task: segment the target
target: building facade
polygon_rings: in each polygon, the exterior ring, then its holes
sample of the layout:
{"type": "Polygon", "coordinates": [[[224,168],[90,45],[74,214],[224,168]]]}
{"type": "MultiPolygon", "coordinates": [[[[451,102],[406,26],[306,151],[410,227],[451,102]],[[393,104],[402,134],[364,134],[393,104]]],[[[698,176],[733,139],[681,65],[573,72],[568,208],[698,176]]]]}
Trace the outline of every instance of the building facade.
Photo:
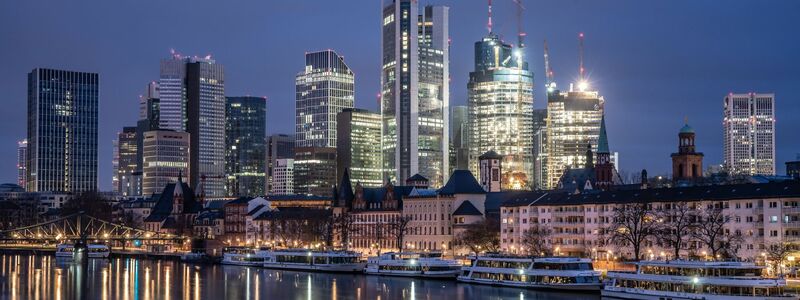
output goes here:
{"type": "Polygon", "coordinates": [[[543,188],[550,189],[555,188],[567,168],[583,167],[587,162],[585,153],[589,144],[596,151],[601,124],[601,120],[604,112],[604,98],[596,91],[591,91],[586,87],[574,91],[571,87],[569,92],[552,91],[548,90],[548,100],[546,129],[547,161],[546,165],[547,179],[543,188]]]}
{"type": "Polygon", "coordinates": [[[167,130],[145,131],[143,142],[143,163],[142,186],[142,194],[148,196],[161,191],[169,184],[175,182],[184,174],[189,174],[191,169],[190,160],[190,134],[185,132],[179,132],[167,130]]]}
{"type": "Polygon", "coordinates": [[[336,148],[326,147],[296,147],[295,150],[293,177],[294,182],[293,187],[295,193],[322,196],[328,196],[332,194],[333,188],[336,183],[336,148]]]}
{"type": "Polygon", "coordinates": [[[225,196],[225,115],[224,76],[224,67],[209,57],[184,57],[175,53],[170,59],[162,60],[158,91],[160,99],[160,128],[191,133],[191,152],[189,182],[196,185],[202,184],[203,192],[209,196],[225,196]]]}
{"type": "Polygon", "coordinates": [[[17,184],[25,189],[27,186],[27,166],[28,147],[28,143],[27,138],[23,140],[18,142],[17,153],[17,184]]]}
{"type": "Polygon", "coordinates": [[[679,143],[678,152],[671,155],[672,159],[672,165],[673,181],[690,180],[698,179],[703,176],[703,153],[696,151],[695,136],[695,132],[693,128],[687,124],[679,131],[679,143]]]}
{"type": "Polygon", "coordinates": [[[307,53],[305,54],[305,69],[296,76],[296,121],[295,142],[297,147],[336,147],[336,115],[344,109],[353,108],[354,104],[354,74],[344,61],[343,57],[331,50],[307,53]]]}
{"type": "Polygon", "coordinates": [[[118,180],[117,190],[121,195],[126,197],[131,196],[136,196],[141,194],[141,177],[136,175],[137,171],[142,170],[138,163],[137,152],[137,127],[123,127],[122,131],[118,133],[117,140],[117,172],[116,176],[118,180]]]}
{"type": "Polygon", "coordinates": [[[547,185],[547,113],[547,109],[534,109],[533,114],[533,161],[533,178],[532,189],[545,189],[547,185]]]}
{"type": "Polygon", "coordinates": [[[469,126],[469,111],[468,106],[452,106],[450,126],[451,130],[450,132],[451,154],[452,158],[450,164],[450,175],[455,170],[465,170],[469,169],[469,126]]]}
{"type": "Polygon", "coordinates": [[[731,94],[724,98],[724,163],[726,170],[733,174],[752,175],[775,175],[775,94],[752,93],[744,94],[731,94]]]}
{"type": "Polygon", "coordinates": [[[478,156],[488,151],[494,151],[503,157],[503,168],[502,172],[504,189],[530,189],[534,178],[533,170],[533,73],[529,70],[523,54],[524,48],[513,49],[511,45],[503,42],[498,35],[491,33],[480,41],[475,43],[475,58],[474,71],[470,73],[470,79],[468,85],[468,94],[470,129],[469,147],[470,151],[470,170],[474,173],[478,172],[478,156]]]}
{"type": "Polygon", "coordinates": [[[33,192],[53,191],[78,193],[97,190],[97,169],[98,103],[99,77],[97,73],[78,72],[63,70],[37,68],[28,74],[28,146],[26,190],[33,192]]]}
{"type": "Polygon", "coordinates": [[[432,186],[441,186],[447,179],[449,166],[449,8],[442,6],[427,6],[420,10],[416,1],[408,0],[394,0],[383,8],[382,23],[382,69],[381,111],[383,122],[384,169],[387,177],[394,181],[402,180],[418,173],[431,180],[432,186]]]}
{"type": "Polygon", "coordinates": [[[228,196],[259,196],[266,195],[266,163],[265,159],[266,151],[265,141],[266,123],[266,99],[262,97],[228,97],[226,104],[226,187],[228,196]]]}
{"type": "Polygon", "coordinates": [[[293,194],[294,190],[293,186],[294,182],[294,159],[288,158],[284,158],[282,159],[275,159],[273,168],[270,195],[282,195],[293,194]]]}
{"type": "Polygon", "coordinates": [[[380,114],[361,109],[346,109],[338,114],[337,135],[337,173],[336,182],[340,182],[345,171],[348,170],[351,179],[368,187],[374,187],[381,186],[383,181],[381,138],[382,123],[380,114]]]}

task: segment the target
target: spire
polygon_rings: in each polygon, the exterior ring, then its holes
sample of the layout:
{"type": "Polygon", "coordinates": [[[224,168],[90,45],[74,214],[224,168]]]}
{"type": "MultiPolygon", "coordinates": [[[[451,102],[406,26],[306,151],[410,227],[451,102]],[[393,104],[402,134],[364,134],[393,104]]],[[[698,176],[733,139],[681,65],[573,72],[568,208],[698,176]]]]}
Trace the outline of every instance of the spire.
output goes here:
{"type": "Polygon", "coordinates": [[[178,178],[177,182],[178,181],[179,183],[182,182],[182,170],[179,170],[178,178]]]}
{"type": "Polygon", "coordinates": [[[347,168],[345,168],[339,187],[338,193],[336,197],[338,201],[337,206],[344,207],[349,207],[352,202],[354,195],[349,173],[347,168]]]}
{"type": "Polygon", "coordinates": [[[487,27],[489,34],[491,34],[493,25],[492,22],[492,0],[488,0],[488,20],[487,27]]]}
{"type": "Polygon", "coordinates": [[[598,148],[597,153],[606,153],[606,154],[610,153],[608,144],[608,140],[606,130],[605,119],[604,114],[601,119],[601,124],[598,142],[598,148]]]}

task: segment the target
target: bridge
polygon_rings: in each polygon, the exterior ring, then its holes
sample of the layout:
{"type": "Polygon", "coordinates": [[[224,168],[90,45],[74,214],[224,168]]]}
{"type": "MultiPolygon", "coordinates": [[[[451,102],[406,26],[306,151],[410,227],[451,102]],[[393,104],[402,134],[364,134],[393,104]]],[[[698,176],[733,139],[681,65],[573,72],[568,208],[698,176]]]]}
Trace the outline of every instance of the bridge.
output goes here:
{"type": "Polygon", "coordinates": [[[0,231],[0,242],[6,243],[58,242],[67,240],[74,241],[117,241],[121,242],[130,241],[153,241],[161,243],[181,243],[191,238],[187,236],[166,233],[149,231],[107,221],[93,217],[82,211],[49,221],[18,228],[0,231]]]}

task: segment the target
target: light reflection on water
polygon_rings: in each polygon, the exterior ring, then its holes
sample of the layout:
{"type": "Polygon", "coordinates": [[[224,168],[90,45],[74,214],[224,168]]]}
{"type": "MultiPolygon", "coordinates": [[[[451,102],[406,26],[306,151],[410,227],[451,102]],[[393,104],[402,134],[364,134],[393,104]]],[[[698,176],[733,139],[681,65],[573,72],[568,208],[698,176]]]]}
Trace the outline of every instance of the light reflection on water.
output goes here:
{"type": "Polygon", "coordinates": [[[420,299],[565,299],[574,300],[599,299],[599,295],[559,293],[465,284],[460,284],[453,281],[428,280],[392,277],[367,276],[359,274],[333,274],[278,271],[269,269],[214,265],[210,266],[193,265],[174,261],[116,258],[111,260],[91,259],[84,265],[48,256],[0,255],[0,299],[57,299],[118,299],[123,300],[138,299],[328,299],[382,299],[420,299]]]}

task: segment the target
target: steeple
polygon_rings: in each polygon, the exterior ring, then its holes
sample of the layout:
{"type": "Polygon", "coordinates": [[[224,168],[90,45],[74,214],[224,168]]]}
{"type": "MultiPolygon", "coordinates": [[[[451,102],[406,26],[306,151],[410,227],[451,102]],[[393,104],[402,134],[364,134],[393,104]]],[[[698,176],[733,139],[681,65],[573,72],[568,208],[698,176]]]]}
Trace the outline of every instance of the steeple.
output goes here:
{"type": "Polygon", "coordinates": [[[603,153],[608,154],[610,154],[608,143],[608,139],[606,131],[605,119],[604,114],[601,119],[601,124],[598,142],[598,146],[597,153],[599,154],[603,153]]]}
{"type": "Polygon", "coordinates": [[[341,181],[339,185],[338,194],[336,194],[337,202],[334,206],[343,207],[350,207],[353,200],[355,196],[354,195],[349,173],[347,168],[345,168],[343,176],[341,181]]]}

